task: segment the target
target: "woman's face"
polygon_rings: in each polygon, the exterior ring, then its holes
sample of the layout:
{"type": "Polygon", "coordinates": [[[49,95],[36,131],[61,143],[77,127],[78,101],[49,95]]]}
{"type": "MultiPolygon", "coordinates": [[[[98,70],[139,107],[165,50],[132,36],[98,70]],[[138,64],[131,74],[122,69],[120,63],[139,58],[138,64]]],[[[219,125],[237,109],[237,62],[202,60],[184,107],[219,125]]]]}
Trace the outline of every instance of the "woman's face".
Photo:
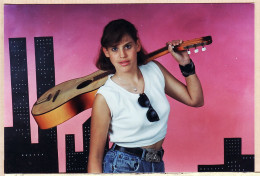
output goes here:
{"type": "Polygon", "coordinates": [[[106,56],[111,62],[114,66],[117,72],[128,72],[132,70],[134,67],[136,70],[137,64],[137,52],[139,52],[141,48],[140,42],[138,39],[136,43],[129,35],[124,35],[119,43],[114,46],[103,48],[103,51],[106,56]]]}

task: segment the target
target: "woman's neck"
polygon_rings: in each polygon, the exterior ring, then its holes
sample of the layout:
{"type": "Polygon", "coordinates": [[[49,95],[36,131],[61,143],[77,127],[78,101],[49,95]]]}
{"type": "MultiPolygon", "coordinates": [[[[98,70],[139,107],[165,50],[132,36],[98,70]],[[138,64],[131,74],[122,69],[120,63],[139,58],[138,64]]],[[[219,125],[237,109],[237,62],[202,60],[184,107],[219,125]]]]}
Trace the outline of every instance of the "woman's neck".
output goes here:
{"type": "Polygon", "coordinates": [[[136,69],[131,71],[132,72],[117,72],[116,70],[115,75],[115,76],[120,78],[121,79],[126,81],[124,82],[134,82],[139,80],[142,76],[139,68],[137,67],[136,69]]]}
{"type": "Polygon", "coordinates": [[[114,76],[113,75],[112,80],[122,87],[126,89],[131,92],[136,93],[142,93],[144,88],[144,82],[142,74],[139,68],[137,66],[137,70],[129,72],[116,72],[114,76]]]}

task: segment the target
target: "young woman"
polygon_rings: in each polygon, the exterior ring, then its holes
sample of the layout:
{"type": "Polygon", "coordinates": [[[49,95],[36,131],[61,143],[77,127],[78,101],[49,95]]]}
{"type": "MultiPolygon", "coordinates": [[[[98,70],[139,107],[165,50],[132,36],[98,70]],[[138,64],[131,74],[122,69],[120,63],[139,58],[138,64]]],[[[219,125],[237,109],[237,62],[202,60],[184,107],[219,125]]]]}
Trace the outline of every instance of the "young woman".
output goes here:
{"type": "Polygon", "coordinates": [[[182,72],[186,79],[186,86],[179,81],[172,75],[159,63],[155,61],[151,61],[145,64],[147,57],[141,45],[135,26],[129,22],[123,19],[119,19],[110,22],[104,29],[101,44],[100,56],[96,64],[99,69],[113,71],[114,74],[110,74],[106,83],[98,91],[96,95],[92,110],[91,129],[90,150],[88,164],[88,173],[107,173],[156,172],[165,172],[163,158],[164,151],[162,145],[166,134],[168,117],[170,111],[170,107],[165,94],[189,106],[198,107],[203,105],[204,101],[203,94],[200,82],[195,72],[195,66],[186,51],[180,52],[174,52],[173,47],[182,43],[181,39],[168,42],[168,49],[179,65],[182,72]],[[108,152],[104,154],[104,150],[108,135],[114,144],[108,152]]]}

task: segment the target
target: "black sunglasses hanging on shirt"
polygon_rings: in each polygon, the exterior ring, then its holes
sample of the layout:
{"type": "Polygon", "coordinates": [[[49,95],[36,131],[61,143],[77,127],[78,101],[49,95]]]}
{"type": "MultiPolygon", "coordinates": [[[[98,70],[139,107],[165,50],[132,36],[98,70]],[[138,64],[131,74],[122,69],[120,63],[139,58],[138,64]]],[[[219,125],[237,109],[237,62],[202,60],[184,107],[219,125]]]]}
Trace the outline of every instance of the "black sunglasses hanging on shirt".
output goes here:
{"type": "Polygon", "coordinates": [[[143,107],[147,107],[149,108],[146,114],[148,120],[151,122],[159,121],[160,120],[158,115],[156,111],[155,111],[151,105],[150,101],[145,93],[142,93],[138,99],[139,104],[141,104],[139,105],[143,107]]]}

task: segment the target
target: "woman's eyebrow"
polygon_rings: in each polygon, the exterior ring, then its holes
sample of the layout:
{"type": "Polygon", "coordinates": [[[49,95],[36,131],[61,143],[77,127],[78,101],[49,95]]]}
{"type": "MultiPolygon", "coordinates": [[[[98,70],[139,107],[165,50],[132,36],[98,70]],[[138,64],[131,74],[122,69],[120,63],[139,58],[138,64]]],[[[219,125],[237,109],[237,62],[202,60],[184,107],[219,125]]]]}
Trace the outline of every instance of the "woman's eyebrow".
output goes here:
{"type": "MultiPolygon", "coordinates": [[[[115,45],[111,45],[110,48],[118,47],[120,44],[113,44],[115,45]]],[[[127,42],[121,45],[123,45],[124,46],[134,43],[130,41],[131,42],[127,42]]]]}
{"type": "Polygon", "coordinates": [[[132,42],[128,42],[124,44],[124,46],[127,45],[134,43],[132,42]]]}

